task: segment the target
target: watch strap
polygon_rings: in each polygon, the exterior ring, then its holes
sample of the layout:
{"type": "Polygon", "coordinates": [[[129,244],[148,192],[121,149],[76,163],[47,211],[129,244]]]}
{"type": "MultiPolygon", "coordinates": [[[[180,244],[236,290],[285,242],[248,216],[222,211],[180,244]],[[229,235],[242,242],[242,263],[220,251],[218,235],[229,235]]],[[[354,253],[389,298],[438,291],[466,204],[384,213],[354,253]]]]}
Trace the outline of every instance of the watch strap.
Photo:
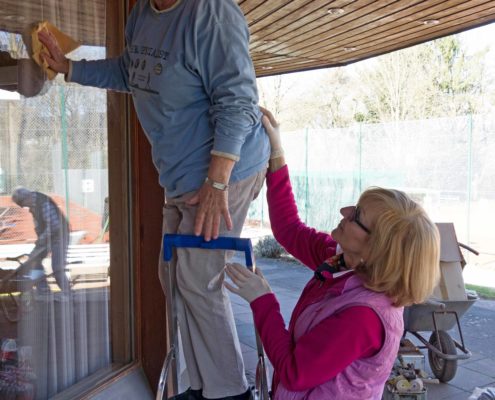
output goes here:
{"type": "Polygon", "coordinates": [[[230,185],[219,182],[213,180],[208,177],[206,177],[205,182],[214,188],[218,190],[225,191],[227,191],[229,186],[230,185]]]}

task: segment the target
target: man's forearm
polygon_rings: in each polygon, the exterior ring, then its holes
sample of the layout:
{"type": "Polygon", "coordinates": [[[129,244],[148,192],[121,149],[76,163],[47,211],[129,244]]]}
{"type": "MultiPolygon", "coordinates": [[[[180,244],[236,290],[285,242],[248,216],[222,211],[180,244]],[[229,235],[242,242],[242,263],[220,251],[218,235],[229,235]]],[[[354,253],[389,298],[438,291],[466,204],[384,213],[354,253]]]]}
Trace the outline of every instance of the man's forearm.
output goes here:
{"type": "Polygon", "coordinates": [[[35,243],[35,246],[38,246],[38,244],[41,248],[41,246],[46,247],[46,245],[48,237],[48,233],[46,231],[38,235],[37,239],[35,243]]]}
{"type": "Polygon", "coordinates": [[[47,241],[42,242],[36,241],[35,246],[29,255],[29,260],[36,260],[44,258],[48,252],[48,248],[46,242],[47,241]]]}
{"type": "Polygon", "coordinates": [[[214,155],[212,155],[209,167],[208,174],[208,178],[216,182],[224,184],[228,184],[231,174],[233,168],[235,164],[235,161],[231,159],[214,155]]]}

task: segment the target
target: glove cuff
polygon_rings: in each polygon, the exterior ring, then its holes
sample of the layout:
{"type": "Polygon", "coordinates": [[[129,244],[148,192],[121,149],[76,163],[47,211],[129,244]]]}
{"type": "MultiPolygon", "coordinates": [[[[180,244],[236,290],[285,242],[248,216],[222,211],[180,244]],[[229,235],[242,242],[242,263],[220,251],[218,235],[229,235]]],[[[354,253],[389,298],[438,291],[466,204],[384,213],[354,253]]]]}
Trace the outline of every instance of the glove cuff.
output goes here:
{"type": "Polygon", "coordinates": [[[281,148],[277,149],[275,149],[271,151],[270,158],[270,160],[284,156],[284,150],[281,148]]]}

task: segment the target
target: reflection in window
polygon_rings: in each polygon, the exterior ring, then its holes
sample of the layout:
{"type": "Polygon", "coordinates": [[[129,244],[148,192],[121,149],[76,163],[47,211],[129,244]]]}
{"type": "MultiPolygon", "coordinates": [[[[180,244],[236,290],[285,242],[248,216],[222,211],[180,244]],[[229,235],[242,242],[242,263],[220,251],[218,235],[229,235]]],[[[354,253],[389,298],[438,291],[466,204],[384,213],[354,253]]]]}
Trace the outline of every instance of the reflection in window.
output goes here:
{"type": "MultiPolygon", "coordinates": [[[[109,331],[109,274],[107,135],[106,91],[65,83],[61,75],[52,81],[40,80],[37,69],[28,64],[27,53],[20,35],[3,31],[0,35],[0,69],[13,78],[10,86],[5,78],[0,84],[5,90],[0,91],[0,371],[0,398],[45,399],[53,396],[85,377],[108,365],[111,361],[109,331]]],[[[105,48],[84,45],[71,54],[71,58],[101,58],[105,56],[105,48]]]]}

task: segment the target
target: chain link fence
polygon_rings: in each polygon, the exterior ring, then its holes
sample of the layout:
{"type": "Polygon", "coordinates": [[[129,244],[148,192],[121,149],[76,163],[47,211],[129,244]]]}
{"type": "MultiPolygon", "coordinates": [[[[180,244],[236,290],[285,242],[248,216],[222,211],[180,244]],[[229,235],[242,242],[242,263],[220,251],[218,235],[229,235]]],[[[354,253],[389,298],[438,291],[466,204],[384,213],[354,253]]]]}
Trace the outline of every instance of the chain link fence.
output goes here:
{"type": "MultiPolygon", "coordinates": [[[[62,76],[58,76],[54,81],[47,81],[40,95],[28,98],[21,96],[16,100],[0,100],[0,196],[2,200],[0,206],[6,213],[12,191],[18,186],[23,186],[31,190],[45,193],[55,198],[70,221],[73,229],[90,231],[89,241],[96,240],[105,222],[102,218],[105,206],[105,199],[108,195],[107,130],[107,104],[106,91],[64,82],[62,76]]],[[[95,58],[104,57],[104,48],[83,47],[72,56],[76,58],[95,58]]]]}
{"type": "MultiPolygon", "coordinates": [[[[495,119],[491,116],[469,116],[450,118],[368,125],[357,125],[343,129],[319,130],[306,130],[282,133],[282,139],[300,216],[309,225],[328,232],[335,227],[341,218],[339,210],[342,206],[356,204],[361,192],[372,185],[400,189],[406,192],[422,205],[436,222],[454,222],[459,240],[480,250],[482,254],[476,261],[481,264],[495,264],[495,205],[495,119]]],[[[248,218],[265,225],[269,224],[265,192],[250,207],[248,218]]]]}

